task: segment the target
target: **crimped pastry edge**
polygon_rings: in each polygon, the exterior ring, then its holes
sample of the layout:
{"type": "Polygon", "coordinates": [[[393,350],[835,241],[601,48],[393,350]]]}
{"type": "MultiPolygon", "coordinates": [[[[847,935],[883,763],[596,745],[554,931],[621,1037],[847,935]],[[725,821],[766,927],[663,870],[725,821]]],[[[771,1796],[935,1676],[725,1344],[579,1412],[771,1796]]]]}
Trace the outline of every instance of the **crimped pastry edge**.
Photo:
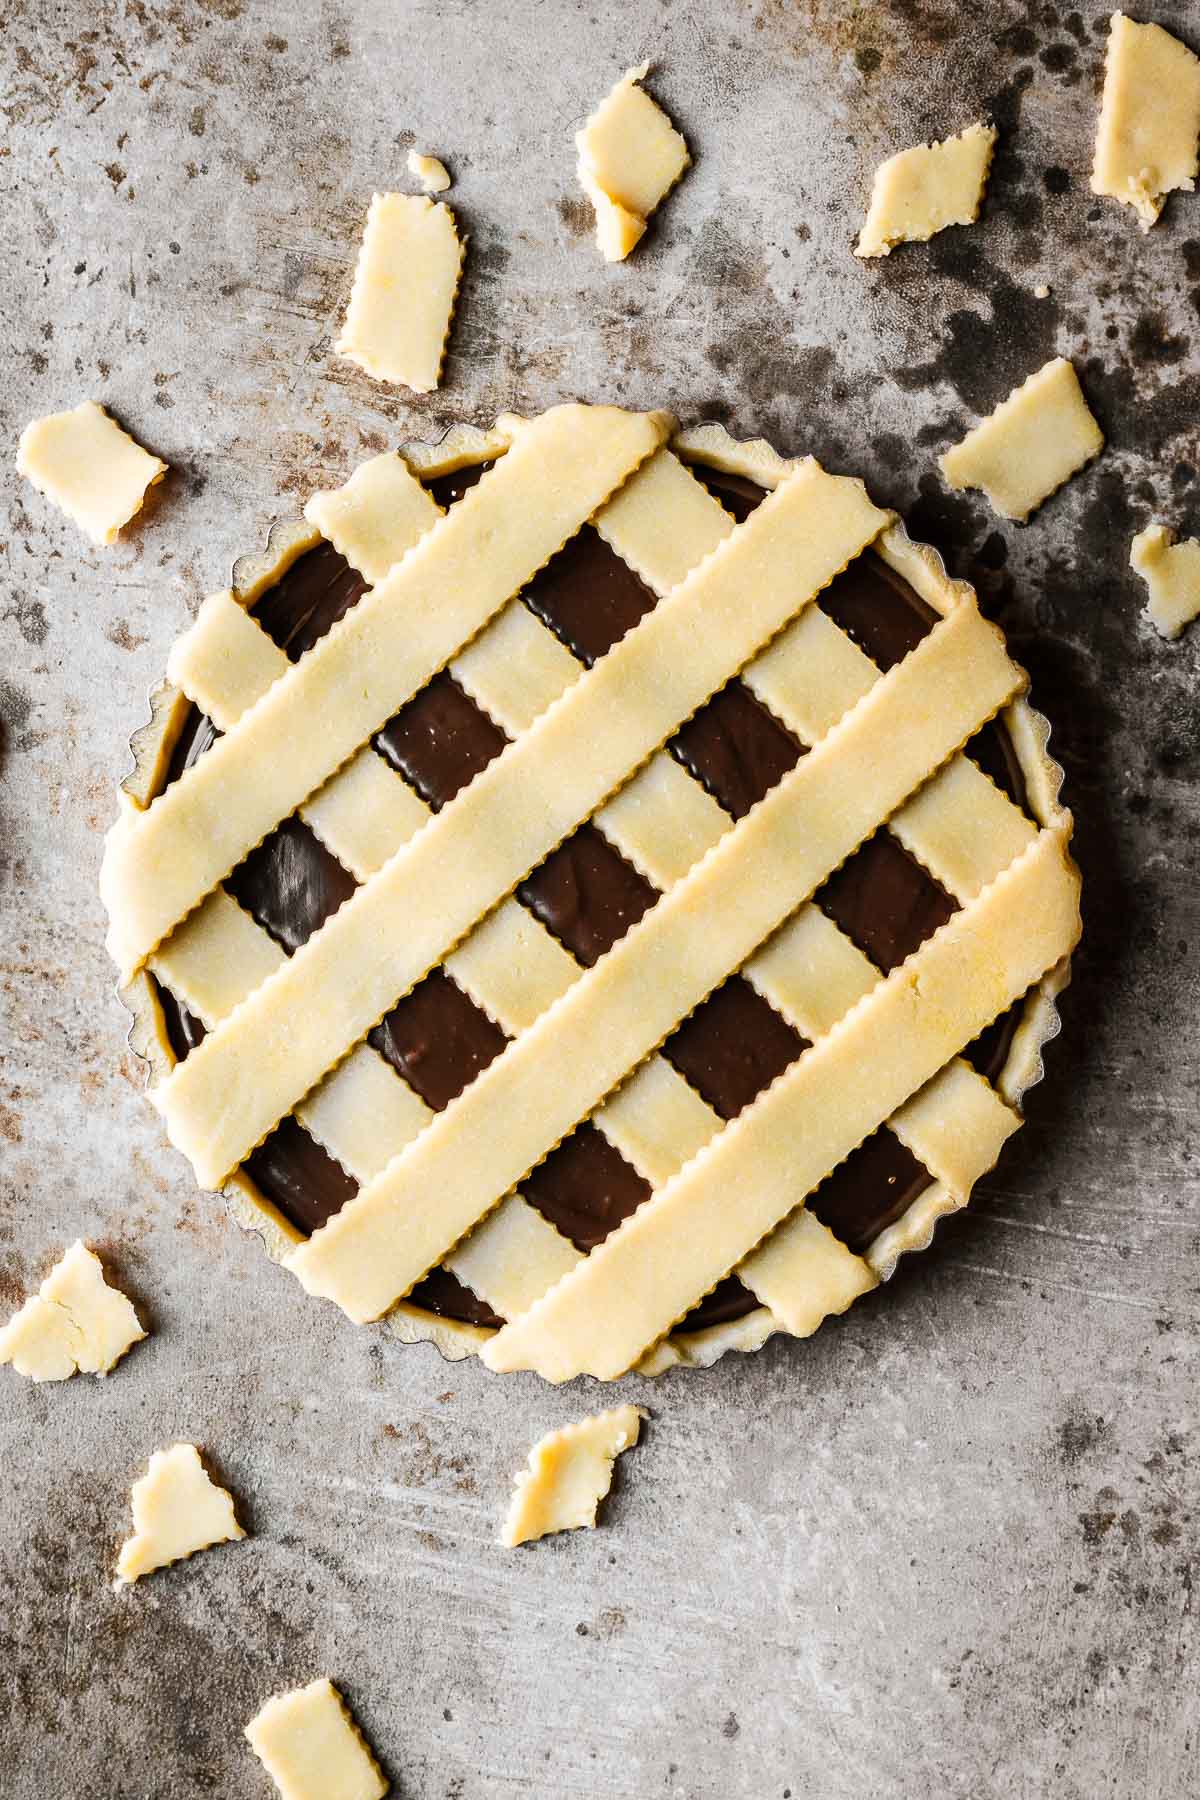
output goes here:
{"type": "MultiPolygon", "coordinates": [[[[728,1352],[753,1353],[786,1327],[764,1306],[740,1317],[691,1331],[675,1330],[648,1351],[629,1373],[654,1378],[676,1367],[709,1368],[728,1352]]],[[[1043,976],[1026,995],[1008,1056],[993,1085],[1018,1112],[1025,1093],[1044,1077],[1043,1048],[1062,1028],[1056,1001],[1070,980],[1070,957],[1043,976]]],[[[1064,824],[1070,837],[1071,816],[1059,800],[1064,771],[1049,753],[1050,723],[1022,694],[1001,712],[1024,776],[1029,808],[1039,825],[1064,824]]],[[[764,439],[738,440],[716,421],[677,430],[669,445],[683,460],[742,477],[770,491],[803,459],[785,459],[764,439]]],[[[129,739],[135,765],[119,784],[127,803],[144,810],[156,791],[191,703],[165,679],[150,692],[151,717],[129,739]]],[[[404,442],[397,451],[421,479],[430,480],[505,454],[519,415],[505,414],[491,428],[455,424],[434,443],[404,442]]],[[[901,1256],[929,1247],[940,1219],[965,1207],[971,1196],[955,1197],[934,1180],[866,1250],[865,1257],[882,1283],[892,1278],[901,1256]]],[[[942,616],[949,612],[960,594],[975,595],[970,584],[950,576],[938,551],[911,539],[901,521],[886,527],[872,547],[942,616]]],[[[275,521],[263,551],[242,556],[233,565],[231,589],[247,607],[321,537],[303,518],[275,521]]],[[[402,1300],[382,1320],[390,1335],[404,1343],[430,1342],[447,1362],[475,1356],[495,1330],[448,1318],[402,1300]]],[[[152,980],[143,969],[119,995],[132,1017],[127,1042],[157,1080],[176,1064],[152,980]]],[[[228,1210],[240,1226],[259,1235],[273,1261],[280,1262],[302,1237],[241,1169],[222,1188],[228,1210]]]]}

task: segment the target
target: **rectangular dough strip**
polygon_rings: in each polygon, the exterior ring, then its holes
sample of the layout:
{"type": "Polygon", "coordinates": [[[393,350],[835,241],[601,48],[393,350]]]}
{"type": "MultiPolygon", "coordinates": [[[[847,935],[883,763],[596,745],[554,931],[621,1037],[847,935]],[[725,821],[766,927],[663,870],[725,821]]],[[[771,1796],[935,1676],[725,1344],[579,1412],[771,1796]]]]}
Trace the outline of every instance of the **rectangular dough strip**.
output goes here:
{"type": "Polygon", "coordinates": [[[501,1330],[480,1352],[488,1366],[499,1372],[531,1367],[552,1382],[588,1373],[605,1380],[619,1376],[804,1200],[805,1196],[897,1107],[1069,951],[1078,933],[1078,878],[1066,854],[1063,831],[1046,828],[1018,861],[902,964],[681,1172],[527,1313],[501,1330]],[[740,1204],[727,1204],[734,1181],[740,1204]]]}
{"type": "Polygon", "coordinates": [[[127,980],[166,935],[263,837],[315,791],[438,670],[452,658],[666,437],[672,422],[661,414],[631,415],[614,409],[566,406],[527,423],[513,421],[513,446],[351,612],[241,717],[236,727],[143,812],[125,811],[107,840],[101,883],[111,920],[109,948],[127,980]]]}
{"type": "Polygon", "coordinates": [[[1023,686],[1024,676],[1006,656],[999,633],[966,604],[940,623],[906,660],[892,669],[823,741],[526,1034],[511,1045],[393,1165],[287,1260],[309,1290],[333,1298],[359,1320],[378,1316],[413,1284],[732,969],[737,968],[789,912],[982,723],[1023,686]],[[541,1088],[534,1107],[528,1073],[533,1066],[554,1071],[557,1093],[541,1088]],[[644,1010],[634,1021],[626,1004],[629,991],[639,991],[644,1010]],[[895,744],[891,758],[878,758],[879,741],[895,744]]]}
{"type": "MultiPolygon", "coordinates": [[[[704,562],[444,808],[228,1019],[158,1086],[153,1096],[173,1141],[189,1158],[203,1186],[216,1186],[350,1047],[565,836],[672,735],[673,731],[889,522],[858,482],[828,475],[811,461],[802,465],[704,562]]],[[[260,701],[251,719],[269,705],[281,682],[260,701]]],[[[192,772],[200,772],[220,751],[218,744],[192,772]]],[[[425,541],[432,543],[455,515],[450,514],[425,541]]],[[[419,545],[400,567],[408,570],[422,553],[419,545]]]]}

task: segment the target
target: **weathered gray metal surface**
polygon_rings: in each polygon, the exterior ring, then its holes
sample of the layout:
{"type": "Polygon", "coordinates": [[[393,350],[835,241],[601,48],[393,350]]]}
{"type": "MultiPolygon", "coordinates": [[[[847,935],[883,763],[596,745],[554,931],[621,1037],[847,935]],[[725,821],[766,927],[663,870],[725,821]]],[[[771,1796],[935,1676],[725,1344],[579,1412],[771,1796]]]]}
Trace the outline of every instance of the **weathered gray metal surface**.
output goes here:
{"type": "Polygon", "coordinates": [[[1126,543],[1152,514],[1196,530],[1200,198],[1177,197],[1152,234],[1087,190],[1104,9],[772,0],[703,5],[269,3],[265,0],[7,0],[4,21],[4,550],[0,613],[0,947],[5,1011],[0,1078],[0,1293],[14,1305],[63,1244],[84,1233],[142,1304],[154,1334],[110,1380],[36,1389],[6,1371],[0,1385],[0,1789],[10,1800],[266,1793],[240,1729],[268,1692],[326,1671],[345,1686],[404,1796],[722,1796],[1180,1796],[1197,1792],[1197,1010],[1198,635],[1169,649],[1145,628],[1126,543]],[[1060,1040],[1024,1131],[971,1208],[885,1290],[813,1340],[628,1390],[655,1414],[600,1530],[511,1555],[494,1544],[510,1474],[532,1436],[599,1398],[441,1363],[308,1301],[195,1187],[142,1097],[104,951],[95,873],[128,735],[190,609],[300,496],[391,441],[568,395],[667,405],[859,471],[979,587],[1033,672],[1078,816],[1088,929],[1060,1040]],[[388,392],[330,353],[370,192],[401,183],[410,142],[446,156],[472,249],[443,389],[425,402],[388,392]],[[933,461],[947,441],[1055,350],[1074,356],[1111,447],[1023,530],[942,489],[933,461]],[[602,266],[573,177],[572,130],[617,73],[646,54],[697,162],[628,266],[602,266]],[[111,552],[96,552],[11,472],[11,449],[28,416],[98,396],[174,468],[152,515],[111,552]],[[849,251],[877,159],[991,110],[1003,133],[984,221],[865,267],[849,251]],[[186,1436],[209,1448],[255,1534],[116,1597],[108,1586],[132,1481],[152,1449],[186,1436]]]}

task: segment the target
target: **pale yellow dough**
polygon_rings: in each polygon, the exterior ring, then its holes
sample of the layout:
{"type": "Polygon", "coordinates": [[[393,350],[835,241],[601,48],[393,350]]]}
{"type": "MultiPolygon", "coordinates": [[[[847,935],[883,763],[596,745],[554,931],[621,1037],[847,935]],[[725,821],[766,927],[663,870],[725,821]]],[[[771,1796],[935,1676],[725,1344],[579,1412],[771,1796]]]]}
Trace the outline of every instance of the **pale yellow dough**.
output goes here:
{"type": "Polygon", "coordinates": [[[408,170],[421,184],[427,194],[437,194],[447,191],[451,185],[451,178],[444,164],[436,157],[413,150],[408,151],[407,160],[408,170]]]}
{"type": "Polygon", "coordinates": [[[1159,217],[1167,192],[1195,189],[1200,141],[1200,58],[1158,24],[1134,22],[1119,12],[1112,15],[1091,184],[1094,193],[1113,198],[1136,209],[1142,230],[1147,232],[1159,217]]]}
{"type": "Polygon", "coordinates": [[[1016,388],[1000,406],[938,460],[947,483],[954,489],[980,488],[998,513],[1021,522],[1103,449],[1104,438],[1087,405],[1071,362],[1056,357],[1016,388]]]}
{"type": "Polygon", "coordinates": [[[379,380],[401,384],[421,393],[437,388],[466,246],[459,238],[450,208],[422,196],[384,193],[372,198],[343,331],[333,348],[379,380]]]}
{"type": "Polygon", "coordinates": [[[81,527],[97,545],[114,543],[121,528],[141,509],[148,488],[162,480],[169,466],[136,443],[98,403],[89,400],[69,411],[38,418],[25,427],[19,442],[17,462],[18,471],[81,527]]]}
{"type": "Polygon", "coordinates": [[[318,1679],[305,1687],[272,1697],[245,1728],[245,1736],[284,1800],[382,1800],[390,1785],[382,1774],[341,1694],[328,1679],[318,1679]]]}
{"type": "Polygon", "coordinates": [[[1130,551],[1130,565],[1144,580],[1148,589],[1147,611],[1156,629],[1165,639],[1177,638],[1187,624],[1200,615],[1200,541],[1191,537],[1177,543],[1174,532],[1158,524],[1146,528],[1133,539],[1130,551]]]}
{"type": "Polygon", "coordinates": [[[854,253],[863,258],[888,255],[895,244],[927,240],[948,226],[970,224],[978,217],[997,134],[992,126],[976,123],[945,141],[913,147],[889,158],[876,171],[869,210],[854,253]]]}
{"type": "Polygon", "coordinates": [[[133,1583],[144,1575],[217,1544],[245,1537],[236,1520],[232,1496],[209,1478],[194,1444],[181,1443],[151,1456],[147,1474],[134,1483],[131,1496],[134,1533],[121,1547],[117,1568],[117,1586],[133,1583]]]}
{"type": "Polygon", "coordinates": [[[101,1262],[82,1242],[76,1242],[47,1275],[36,1295],[30,1297],[0,1332],[0,1364],[11,1363],[17,1372],[38,1382],[67,1379],[78,1372],[106,1375],[136,1342],[146,1336],[129,1299],[106,1283],[101,1262]]]}
{"type": "Polygon", "coordinates": [[[637,1445],[643,1413],[637,1406],[627,1405],[578,1421],[544,1436],[530,1451],[526,1468],[515,1476],[515,1491],[501,1536],[503,1546],[512,1547],[564,1530],[595,1526],[598,1506],[610,1489],[616,1456],[637,1445]]]}
{"type": "Polygon", "coordinates": [[[622,261],[641,239],[650,216],[690,164],[686,142],[663,111],[638,84],[646,77],[648,63],[627,72],[587,121],[576,137],[579,179],[595,209],[598,247],[607,261],[622,261]]]}

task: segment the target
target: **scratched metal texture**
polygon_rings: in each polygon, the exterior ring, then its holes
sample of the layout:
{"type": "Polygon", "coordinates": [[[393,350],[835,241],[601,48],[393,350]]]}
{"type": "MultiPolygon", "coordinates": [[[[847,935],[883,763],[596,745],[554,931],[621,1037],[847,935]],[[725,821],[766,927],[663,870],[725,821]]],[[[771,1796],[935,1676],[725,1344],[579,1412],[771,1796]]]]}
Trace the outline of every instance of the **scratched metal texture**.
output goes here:
{"type": "MultiPolygon", "coordinates": [[[[1127,541],[1151,517],[1198,529],[1200,198],[1175,197],[1152,234],[1087,188],[1106,9],[930,0],[438,4],[4,0],[2,544],[0,604],[1,1303],[14,1306],[68,1241],[85,1234],[141,1306],[153,1333],[111,1379],[37,1388],[0,1371],[0,1792],[9,1800],[266,1794],[240,1730],[268,1693],[326,1672],[341,1684],[406,1799],[941,1796],[1187,1797],[1197,1793],[1197,1278],[1198,632],[1168,648],[1145,625],[1127,541]],[[1088,929],[1048,1074],[998,1172],[889,1287],[814,1339],[624,1391],[654,1415],[598,1530],[512,1555],[495,1544],[510,1477],[532,1437],[602,1399],[590,1384],[557,1391],[401,1347],[309,1300],[196,1187],[143,1098],[106,957],[96,875],[115,782],[172,639],[274,517],[399,438],[575,396],[673,408],[859,473],[969,576],[1033,673],[1077,814],[1088,929]],[[411,144],[445,155],[471,251],[443,387],[425,400],[380,387],[331,353],[371,190],[405,183],[411,144]],[[1054,351],[1072,356],[1110,441],[1105,456],[1020,529],[940,485],[936,454],[1054,351]],[[601,264],[573,176],[572,131],[618,73],[644,56],[696,162],[627,266],[601,264]],[[145,523],[98,552],[14,475],[11,452],[25,420],[90,395],[102,400],[173,468],[145,523]],[[864,267],[850,253],[874,165],[888,152],[990,112],[1003,133],[982,222],[864,267]],[[109,1583],[133,1480],[155,1447],[194,1438],[232,1485],[252,1535],[114,1596],[109,1583]]],[[[1187,33],[1183,0],[1156,15],[1187,33]]]]}

